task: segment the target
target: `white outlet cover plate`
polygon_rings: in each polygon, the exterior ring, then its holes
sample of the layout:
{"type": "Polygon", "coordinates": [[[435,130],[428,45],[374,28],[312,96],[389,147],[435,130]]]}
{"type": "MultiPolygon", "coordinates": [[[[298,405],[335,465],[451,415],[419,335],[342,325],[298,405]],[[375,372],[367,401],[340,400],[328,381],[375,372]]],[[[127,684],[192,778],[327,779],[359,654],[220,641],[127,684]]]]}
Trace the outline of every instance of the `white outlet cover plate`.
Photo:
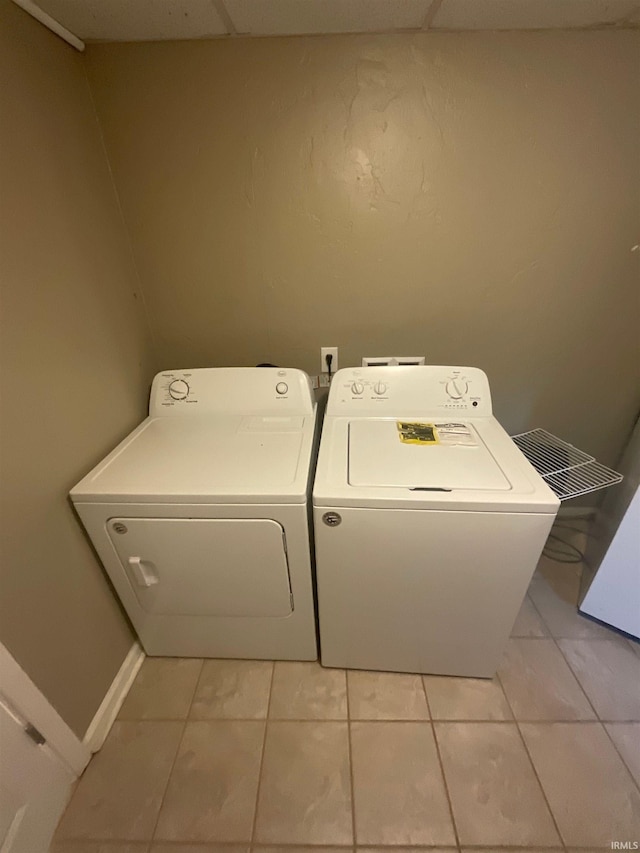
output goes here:
{"type": "Polygon", "coordinates": [[[332,355],[333,357],[331,367],[331,373],[334,374],[338,369],[338,347],[321,347],[321,373],[328,373],[326,359],[326,355],[332,355]]]}

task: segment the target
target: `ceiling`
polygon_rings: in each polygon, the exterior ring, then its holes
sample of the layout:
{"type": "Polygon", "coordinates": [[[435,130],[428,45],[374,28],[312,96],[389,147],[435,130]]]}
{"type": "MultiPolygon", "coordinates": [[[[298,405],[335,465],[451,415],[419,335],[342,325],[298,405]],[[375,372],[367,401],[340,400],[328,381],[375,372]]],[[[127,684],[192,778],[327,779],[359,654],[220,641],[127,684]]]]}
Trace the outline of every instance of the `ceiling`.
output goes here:
{"type": "Polygon", "coordinates": [[[640,0],[35,0],[39,7],[77,37],[86,41],[126,41],[173,40],[228,36],[259,36],[440,30],[518,30],[640,26],[640,0]]]}

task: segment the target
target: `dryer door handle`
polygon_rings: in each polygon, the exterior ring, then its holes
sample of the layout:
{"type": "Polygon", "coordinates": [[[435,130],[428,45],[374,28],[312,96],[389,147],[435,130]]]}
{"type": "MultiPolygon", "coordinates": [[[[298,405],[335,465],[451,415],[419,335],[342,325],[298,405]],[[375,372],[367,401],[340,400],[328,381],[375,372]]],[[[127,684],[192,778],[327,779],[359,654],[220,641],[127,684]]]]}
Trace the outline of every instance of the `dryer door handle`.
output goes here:
{"type": "Polygon", "coordinates": [[[144,560],[140,557],[134,556],[128,558],[128,563],[139,586],[144,587],[150,587],[158,583],[159,579],[157,573],[156,567],[152,562],[144,560]]]}

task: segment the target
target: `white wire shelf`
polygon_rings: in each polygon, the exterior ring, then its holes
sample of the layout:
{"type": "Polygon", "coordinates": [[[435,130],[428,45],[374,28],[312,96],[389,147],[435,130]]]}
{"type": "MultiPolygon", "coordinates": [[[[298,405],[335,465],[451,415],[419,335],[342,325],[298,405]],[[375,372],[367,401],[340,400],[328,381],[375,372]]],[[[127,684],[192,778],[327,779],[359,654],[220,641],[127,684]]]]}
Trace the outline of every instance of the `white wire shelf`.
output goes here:
{"type": "Polygon", "coordinates": [[[543,429],[538,428],[511,437],[515,443],[561,501],[587,494],[621,482],[623,478],[621,474],[599,463],[592,457],[543,429]]]}

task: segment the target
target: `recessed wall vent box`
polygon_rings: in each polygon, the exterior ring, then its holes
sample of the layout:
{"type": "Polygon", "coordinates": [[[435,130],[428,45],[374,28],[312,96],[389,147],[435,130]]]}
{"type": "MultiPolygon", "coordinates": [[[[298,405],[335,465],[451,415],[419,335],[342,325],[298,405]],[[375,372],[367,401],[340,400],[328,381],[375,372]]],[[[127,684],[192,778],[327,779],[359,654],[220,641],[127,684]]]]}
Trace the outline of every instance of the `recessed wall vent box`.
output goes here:
{"type": "Polygon", "coordinates": [[[408,357],[363,357],[362,362],[362,366],[400,366],[421,365],[425,365],[425,357],[408,357]]]}

